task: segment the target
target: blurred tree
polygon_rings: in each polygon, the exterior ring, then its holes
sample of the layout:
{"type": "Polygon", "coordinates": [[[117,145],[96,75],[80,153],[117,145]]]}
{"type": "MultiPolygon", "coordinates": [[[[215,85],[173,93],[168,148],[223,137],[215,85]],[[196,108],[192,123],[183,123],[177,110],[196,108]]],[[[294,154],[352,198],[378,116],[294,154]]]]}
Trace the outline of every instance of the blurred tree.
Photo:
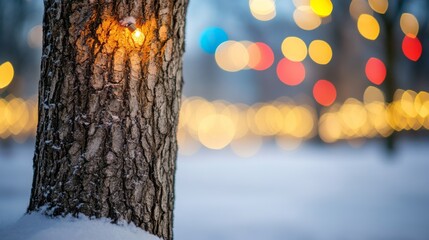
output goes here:
{"type": "Polygon", "coordinates": [[[39,121],[34,159],[34,179],[28,212],[38,211],[51,216],[77,215],[81,213],[93,217],[108,217],[114,221],[125,220],[167,240],[172,238],[175,163],[177,149],[176,132],[182,87],[182,57],[184,50],[184,29],[187,0],[164,0],[150,1],[134,0],[112,1],[67,1],[45,0],[43,47],[39,93],[39,121]],[[137,18],[136,26],[146,35],[137,36],[119,22],[129,16],[137,18]]]}
{"type": "MultiPolygon", "coordinates": [[[[401,50],[401,42],[398,38],[397,30],[399,29],[399,22],[402,14],[406,12],[407,7],[413,7],[416,9],[424,9],[429,7],[428,2],[418,0],[412,1],[398,0],[389,2],[389,8],[386,14],[381,14],[380,16],[385,29],[385,35],[384,39],[386,62],[387,74],[384,83],[384,87],[386,99],[387,102],[393,102],[395,91],[399,88],[398,77],[399,73],[395,71],[399,62],[399,58],[401,50]]],[[[395,142],[398,134],[394,131],[391,135],[386,138],[387,149],[392,152],[395,148],[395,142]]],[[[422,20],[422,30],[419,34],[420,38],[425,35],[425,31],[427,28],[428,22],[428,13],[423,10],[425,17],[423,22],[422,20]]],[[[416,78],[416,74],[409,74],[413,77],[407,81],[410,81],[416,78]]],[[[419,64],[416,64],[412,67],[417,68],[419,64]]]]}
{"type": "MultiPolygon", "coordinates": [[[[386,101],[389,102],[393,102],[394,98],[394,94],[397,88],[397,81],[394,72],[394,66],[397,61],[397,51],[402,49],[396,45],[395,30],[397,21],[401,14],[403,10],[404,2],[403,0],[398,0],[395,6],[392,2],[388,14],[382,14],[381,18],[383,21],[385,28],[385,42],[386,64],[387,72],[385,81],[384,82],[386,101]]],[[[396,135],[395,130],[391,135],[386,138],[386,146],[389,151],[393,151],[395,147],[395,143],[396,135]]]]}

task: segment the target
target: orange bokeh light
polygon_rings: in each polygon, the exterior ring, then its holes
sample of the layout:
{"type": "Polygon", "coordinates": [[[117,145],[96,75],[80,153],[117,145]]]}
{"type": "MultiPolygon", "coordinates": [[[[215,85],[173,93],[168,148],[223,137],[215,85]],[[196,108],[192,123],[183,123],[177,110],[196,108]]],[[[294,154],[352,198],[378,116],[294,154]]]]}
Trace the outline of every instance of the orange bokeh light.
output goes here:
{"type": "Polygon", "coordinates": [[[285,58],[284,58],[278,63],[277,68],[277,73],[278,77],[283,83],[287,85],[294,86],[299,85],[305,78],[306,73],[304,64],[301,62],[294,62],[289,60],[285,58]]]}
{"type": "Polygon", "coordinates": [[[409,36],[405,36],[402,43],[402,49],[405,56],[409,59],[413,61],[418,61],[421,56],[422,52],[422,45],[420,41],[417,37],[414,38],[409,36]]]}
{"type": "Polygon", "coordinates": [[[320,80],[315,83],[315,84],[313,88],[313,95],[316,101],[321,105],[325,106],[325,107],[329,106],[334,103],[335,99],[336,101],[337,94],[335,86],[329,81],[327,80],[320,80]]]}
{"type": "Polygon", "coordinates": [[[365,69],[365,73],[368,79],[368,80],[377,85],[380,85],[385,80],[386,76],[386,67],[385,65],[380,59],[376,58],[370,58],[367,62],[365,69]]]}

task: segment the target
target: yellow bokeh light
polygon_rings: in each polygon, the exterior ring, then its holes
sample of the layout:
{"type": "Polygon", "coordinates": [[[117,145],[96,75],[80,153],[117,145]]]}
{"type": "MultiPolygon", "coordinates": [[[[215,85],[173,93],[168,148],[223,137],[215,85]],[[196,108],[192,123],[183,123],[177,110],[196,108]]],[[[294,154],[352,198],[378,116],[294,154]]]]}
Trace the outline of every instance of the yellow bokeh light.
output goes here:
{"type": "Polygon", "coordinates": [[[359,33],[365,38],[369,40],[376,40],[379,35],[380,31],[380,27],[378,21],[372,16],[368,14],[361,14],[358,19],[357,25],[359,33]]]}
{"type": "Polygon", "coordinates": [[[267,105],[262,107],[258,109],[254,117],[256,126],[261,134],[266,136],[273,135],[277,134],[282,128],[283,122],[283,117],[279,109],[271,105],[267,105]]]}
{"type": "Polygon", "coordinates": [[[315,40],[310,43],[309,48],[309,55],[311,59],[315,62],[319,64],[324,65],[328,64],[331,60],[333,55],[332,50],[329,44],[326,42],[322,40],[315,40]]]}
{"type": "Polygon", "coordinates": [[[403,33],[408,36],[414,38],[416,37],[419,31],[419,23],[417,19],[413,14],[408,13],[404,13],[401,15],[400,22],[400,26],[403,33]]]}
{"type": "Polygon", "coordinates": [[[300,62],[304,60],[307,55],[307,47],[304,41],[301,39],[297,37],[288,37],[283,40],[281,47],[282,52],[285,57],[290,60],[296,62],[300,62]]]}
{"type": "Polygon", "coordinates": [[[316,14],[312,11],[311,7],[307,6],[300,6],[295,9],[295,10],[293,14],[293,18],[298,27],[299,27],[304,30],[313,30],[320,26],[322,22],[321,18],[316,14]]]}
{"type": "Polygon", "coordinates": [[[195,138],[198,138],[198,128],[200,124],[206,116],[212,115],[216,113],[216,110],[212,104],[206,100],[198,97],[197,97],[190,100],[189,101],[181,111],[183,111],[185,116],[182,118],[186,119],[186,125],[188,128],[189,133],[195,138]]]}
{"type": "MultiPolygon", "coordinates": [[[[229,145],[234,153],[242,157],[252,157],[259,151],[264,137],[274,137],[278,146],[287,150],[292,150],[308,139],[313,137],[316,132],[315,123],[319,124],[319,135],[324,142],[331,143],[336,141],[390,136],[394,131],[429,129],[429,93],[424,91],[418,92],[399,89],[395,91],[393,103],[387,103],[381,90],[373,86],[367,87],[363,96],[363,103],[355,99],[347,99],[342,105],[335,104],[328,108],[323,109],[319,120],[314,108],[306,105],[298,105],[288,98],[282,98],[270,103],[258,103],[250,107],[244,104],[232,104],[222,100],[211,101],[198,97],[184,98],[180,113],[177,137],[180,155],[194,155],[202,145],[211,149],[221,149],[229,145]]],[[[0,98],[0,139],[12,138],[16,141],[22,142],[29,137],[35,137],[38,116],[36,99],[23,100],[10,95],[4,99],[0,98]]]]}
{"type": "Polygon", "coordinates": [[[311,0],[310,3],[311,9],[318,15],[322,17],[326,17],[330,15],[331,14],[333,9],[333,5],[331,1],[329,0],[311,0]]]}
{"type": "Polygon", "coordinates": [[[342,137],[341,124],[338,118],[335,113],[326,113],[321,116],[319,123],[319,135],[321,139],[325,142],[330,143],[332,143],[338,140],[342,137]]]}
{"type": "Polygon", "coordinates": [[[387,123],[386,114],[386,106],[384,102],[373,101],[369,103],[366,103],[365,107],[368,113],[368,115],[369,121],[378,133],[383,135],[389,132],[389,127],[387,123]]]}
{"type": "Polygon", "coordinates": [[[19,98],[14,98],[8,103],[7,107],[9,114],[6,115],[6,122],[7,122],[9,126],[9,130],[12,134],[16,135],[20,134],[26,125],[29,119],[29,114],[26,102],[19,98]]]}
{"type": "Polygon", "coordinates": [[[249,60],[249,54],[245,45],[242,43],[235,41],[226,41],[217,47],[215,55],[215,59],[219,67],[226,71],[232,72],[236,72],[242,70],[248,66],[249,60]]]}
{"type": "Polygon", "coordinates": [[[416,97],[414,102],[415,108],[418,113],[420,117],[425,118],[429,116],[429,93],[425,92],[419,92],[416,97]]]}
{"type": "Polygon", "coordinates": [[[6,120],[6,116],[8,115],[7,101],[1,98],[0,99],[0,136],[2,136],[8,129],[9,125],[6,120]]]}
{"type": "Polygon", "coordinates": [[[221,114],[228,116],[235,125],[235,129],[236,129],[234,138],[237,139],[237,138],[241,138],[246,135],[249,131],[249,128],[248,128],[246,115],[243,109],[247,109],[245,108],[249,107],[243,104],[239,104],[235,105],[230,105],[226,107],[226,108],[222,110],[221,114]]]}
{"type": "Polygon", "coordinates": [[[373,86],[370,86],[365,89],[363,100],[364,98],[364,103],[367,104],[374,102],[383,102],[383,104],[385,100],[383,92],[379,89],[373,86]]]}
{"type": "Polygon", "coordinates": [[[280,108],[280,110],[282,114],[284,119],[282,127],[281,134],[286,135],[292,135],[292,133],[294,133],[299,123],[298,122],[298,116],[296,116],[296,112],[292,107],[285,105],[280,108]]]}
{"type": "Polygon", "coordinates": [[[305,106],[297,106],[294,110],[298,112],[299,119],[299,123],[293,136],[301,138],[309,138],[313,136],[313,132],[315,123],[315,114],[311,107],[309,106],[303,105],[305,106]]]}
{"type": "Polygon", "coordinates": [[[224,115],[220,114],[214,114],[208,116],[203,119],[199,126],[198,131],[198,137],[201,143],[206,147],[210,149],[221,149],[227,146],[233,140],[235,133],[235,129],[234,124],[231,119],[224,115]]]}
{"type": "Polygon", "coordinates": [[[418,114],[414,106],[414,100],[417,94],[416,92],[409,90],[408,90],[403,93],[400,101],[402,109],[402,110],[407,116],[408,117],[415,118],[417,115],[418,114]]]}
{"type": "Polygon", "coordinates": [[[388,8],[388,0],[368,0],[368,2],[371,8],[376,12],[382,14],[386,13],[386,12],[388,8]]]}
{"type": "Polygon", "coordinates": [[[14,76],[14,69],[12,64],[8,61],[0,65],[0,89],[7,87],[12,81],[14,76]]]}
{"type": "Polygon", "coordinates": [[[182,98],[184,99],[182,102],[179,115],[178,129],[184,128],[187,124],[190,119],[192,113],[192,109],[189,106],[190,99],[188,98],[182,98]]]}
{"type": "Polygon", "coordinates": [[[268,21],[272,19],[276,16],[276,8],[274,0],[249,0],[249,5],[251,13],[257,20],[264,21],[268,21]]]}
{"type": "Polygon", "coordinates": [[[361,128],[366,124],[367,118],[367,112],[363,105],[358,100],[351,98],[346,100],[346,101],[342,106],[339,113],[342,121],[344,125],[355,132],[361,128]]]}
{"type": "Polygon", "coordinates": [[[28,122],[25,127],[24,130],[27,134],[31,134],[31,135],[36,133],[35,129],[37,128],[38,119],[38,115],[37,106],[38,104],[36,99],[31,99],[27,101],[26,100],[27,109],[28,107],[29,118],[28,122]]]}

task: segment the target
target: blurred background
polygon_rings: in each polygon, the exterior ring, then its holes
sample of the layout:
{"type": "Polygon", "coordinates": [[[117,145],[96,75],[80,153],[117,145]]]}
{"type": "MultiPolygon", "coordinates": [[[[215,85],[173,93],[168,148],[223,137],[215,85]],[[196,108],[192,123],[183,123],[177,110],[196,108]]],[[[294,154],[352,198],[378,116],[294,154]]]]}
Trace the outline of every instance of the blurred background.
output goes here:
{"type": "MultiPolygon", "coordinates": [[[[429,144],[429,2],[424,0],[201,0],[190,1],[187,19],[184,71],[185,84],[178,132],[179,146],[175,232],[178,239],[429,239],[429,144]]],[[[37,94],[42,48],[42,32],[43,2],[33,0],[0,0],[0,228],[6,228],[25,212],[31,186],[35,131],[37,126],[37,94]]]]}

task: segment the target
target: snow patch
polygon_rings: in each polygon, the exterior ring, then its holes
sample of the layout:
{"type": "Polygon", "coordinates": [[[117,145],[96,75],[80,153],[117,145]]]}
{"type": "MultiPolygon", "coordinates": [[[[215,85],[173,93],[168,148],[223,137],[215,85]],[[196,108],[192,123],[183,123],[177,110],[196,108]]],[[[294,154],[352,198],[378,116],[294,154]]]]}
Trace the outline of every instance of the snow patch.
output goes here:
{"type": "Polygon", "coordinates": [[[65,240],[102,240],[106,239],[113,240],[121,240],[125,239],[130,240],[160,240],[160,238],[150,234],[132,224],[122,223],[118,225],[112,224],[110,219],[103,218],[101,219],[91,219],[83,215],[76,218],[70,216],[63,218],[50,218],[38,213],[33,213],[28,215],[24,215],[19,221],[7,229],[0,231],[1,239],[6,240],[56,240],[60,239],[65,240]]]}

